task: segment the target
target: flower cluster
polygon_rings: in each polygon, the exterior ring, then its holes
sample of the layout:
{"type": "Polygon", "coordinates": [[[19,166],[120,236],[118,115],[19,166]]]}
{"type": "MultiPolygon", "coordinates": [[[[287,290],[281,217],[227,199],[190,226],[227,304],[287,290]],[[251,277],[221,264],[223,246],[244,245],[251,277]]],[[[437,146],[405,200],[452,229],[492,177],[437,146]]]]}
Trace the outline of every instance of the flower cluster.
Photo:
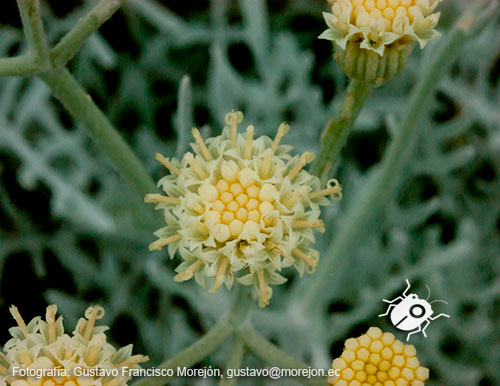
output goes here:
{"type": "Polygon", "coordinates": [[[412,43],[416,41],[423,49],[429,41],[439,36],[438,32],[434,29],[439,20],[440,13],[433,13],[441,0],[329,0],[332,7],[332,13],[323,13],[328,29],[318,37],[336,42],[337,49],[337,58],[349,76],[370,82],[380,82],[390,79],[404,67],[407,57],[411,51],[412,43]]]}
{"type": "Polygon", "coordinates": [[[19,326],[9,329],[12,338],[4,345],[5,353],[0,353],[0,386],[10,385],[17,386],[54,386],[58,385],[83,386],[93,385],[112,386],[126,385],[129,377],[99,377],[75,376],[75,369],[118,369],[138,367],[138,363],[149,360],[145,355],[132,355],[132,344],[117,350],[107,342],[105,333],[107,326],[95,326],[96,320],[104,317],[104,310],[98,306],[90,306],[85,313],[85,318],[80,318],[72,335],[65,334],[62,317],[56,318],[57,306],[51,305],[47,307],[45,322],[41,317],[36,317],[26,325],[18,310],[15,306],[11,306],[10,311],[19,326]],[[67,372],[68,377],[43,377],[19,376],[15,375],[14,369],[26,368],[32,371],[54,369],[59,370],[58,375],[67,372]]]}
{"type": "Polygon", "coordinates": [[[300,156],[289,155],[293,147],[279,144],[289,127],[286,123],[281,124],[274,140],[266,136],[254,139],[254,126],[248,126],[245,135],[238,133],[237,129],[243,118],[242,113],[233,111],[225,116],[226,125],[221,135],[204,141],[197,129],[192,129],[195,141],[192,145],[195,154],[187,153],[181,161],[168,159],[157,153],[156,159],[171,172],[158,182],[166,195],[146,194],[145,201],[157,204],[157,209],[163,210],[166,226],[155,233],[160,238],[150,245],[150,250],[158,250],[167,245],[171,259],[179,251],[183,261],[177,268],[176,281],[186,281],[194,277],[198,284],[205,287],[207,277],[212,280],[210,292],[214,292],[224,284],[230,290],[233,284],[235,273],[243,273],[236,280],[243,285],[254,285],[259,294],[260,307],[267,306],[272,295],[270,284],[280,284],[286,281],[278,272],[287,267],[294,266],[301,276],[304,272],[312,273],[318,265],[319,253],[309,246],[315,241],[313,230],[323,231],[323,222],[319,220],[320,206],[330,203],[326,196],[331,196],[335,199],[341,199],[341,188],[336,180],[330,180],[326,189],[320,189],[320,180],[303,169],[313,158],[313,153],[306,152],[300,156]]]}
{"type": "Polygon", "coordinates": [[[342,386],[367,386],[371,385],[390,386],[423,386],[429,375],[429,370],[421,366],[417,357],[415,347],[411,345],[406,345],[396,339],[392,333],[384,333],[378,328],[372,327],[362,336],[346,340],[345,347],[341,356],[333,361],[332,368],[340,371],[340,376],[328,379],[329,385],[342,386]]]}

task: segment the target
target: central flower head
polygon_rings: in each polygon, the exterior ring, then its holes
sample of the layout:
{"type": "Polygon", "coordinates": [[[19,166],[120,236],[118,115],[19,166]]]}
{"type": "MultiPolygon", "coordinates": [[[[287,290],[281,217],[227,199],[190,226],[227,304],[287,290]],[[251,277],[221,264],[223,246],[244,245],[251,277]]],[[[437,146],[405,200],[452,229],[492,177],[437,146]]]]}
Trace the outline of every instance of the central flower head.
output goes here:
{"type": "Polygon", "coordinates": [[[196,154],[187,153],[181,162],[157,155],[157,159],[172,173],[160,180],[159,184],[167,195],[149,194],[144,201],[158,203],[158,208],[164,210],[167,225],[156,233],[159,239],[150,245],[150,249],[156,250],[168,245],[171,258],[178,249],[184,261],[177,269],[178,273],[174,280],[183,281],[193,278],[201,285],[205,287],[205,278],[213,278],[211,293],[224,285],[230,290],[236,272],[244,274],[236,279],[243,285],[253,285],[260,291],[260,306],[267,305],[272,294],[269,284],[281,284],[286,280],[277,273],[286,267],[294,266],[301,275],[306,271],[311,274],[318,265],[319,253],[309,247],[314,240],[313,229],[323,230],[319,207],[330,202],[324,197],[329,195],[336,199],[341,198],[341,188],[336,180],[331,180],[326,189],[319,189],[319,179],[302,169],[313,159],[313,153],[306,152],[300,156],[290,156],[291,146],[280,145],[281,140],[290,128],[286,123],[281,124],[274,140],[266,136],[254,139],[254,126],[247,126],[246,135],[238,134],[237,129],[243,118],[241,112],[232,112],[226,115],[226,125],[221,136],[203,140],[198,129],[192,129],[196,144],[191,145],[196,154]]]}

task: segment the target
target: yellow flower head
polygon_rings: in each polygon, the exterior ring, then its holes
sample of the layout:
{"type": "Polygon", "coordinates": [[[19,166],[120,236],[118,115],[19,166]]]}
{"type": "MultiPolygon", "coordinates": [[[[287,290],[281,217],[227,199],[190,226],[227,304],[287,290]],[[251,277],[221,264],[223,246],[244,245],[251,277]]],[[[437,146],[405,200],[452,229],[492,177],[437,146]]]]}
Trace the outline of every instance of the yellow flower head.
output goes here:
{"type": "Polygon", "coordinates": [[[342,49],[346,49],[347,41],[352,40],[359,40],[362,48],[373,51],[382,56],[386,46],[390,45],[399,40],[417,41],[423,49],[428,42],[440,35],[434,28],[439,20],[440,13],[432,13],[442,0],[330,0],[332,7],[332,14],[324,13],[325,20],[329,28],[319,38],[335,41],[342,49]]]}
{"type": "Polygon", "coordinates": [[[330,203],[324,196],[331,196],[335,199],[341,199],[341,188],[336,180],[330,180],[326,189],[320,189],[320,180],[302,169],[313,159],[313,153],[306,152],[300,156],[293,156],[289,154],[293,147],[279,144],[290,128],[286,123],[281,124],[274,140],[266,136],[254,139],[254,127],[248,125],[245,136],[236,131],[243,118],[242,113],[233,111],[225,116],[226,125],[221,135],[204,141],[197,129],[192,129],[196,144],[191,144],[195,154],[187,153],[181,161],[168,159],[159,154],[155,157],[172,173],[160,179],[159,184],[167,195],[147,194],[144,201],[158,204],[157,209],[163,209],[167,226],[154,233],[160,238],[150,245],[150,250],[158,250],[167,245],[172,259],[178,249],[184,262],[177,267],[175,281],[186,281],[194,277],[198,284],[205,287],[205,278],[213,278],[210,293],[224,285],[231,290],[235,273],[240,272],[236,280],[242,285],[254,285],[260,295],[259,306],[268,306],[273,291],[268,284],[281,284],[287,280],[276,272],[292,265],[301,275],[305,272],[312,273],[318,265],[319,253],[309,247],[314,241],[313,229],[323,231],[323,222],[319,219],[320,211],[319,206],[330,203]]]}
{"type": "Polygon", "coordinates": [[[440,13],[432,13],[442,0],[328,0],[332,7],[332,13],[323,13],[328,29],[321,34],[319,38],[334,41],[337,46],[337,59],[350,77],[356,78],[369,82],[380,83],[393,77],[405,66],[413,42],[417,41],[422,49],[431,41],[440,35],[434,28],[439,20],[440,13]]]}
{"type": "Polygon", "coordinates": [[[96,320],[104,317],[104,311],[102,307],[96,306],[89,307],[85,313],[85,318],[80,318],[75,329],[71,335],[65,334],[62,317],[56,318],[57,308],[56,304],[47,307],[45,322],[41,317],[36,317],[26,325],[18,310],[15,306],[11,306],[10,311],[19,326],[8,329],[12,337],[4,346],[4,353],[0,353],[0,385],[25,386],[88,386],[92,385],[109,386],[125,385],[130,377],[121,375],[126,373],[122,368],[136,368],[138,363],[149,360],[145,355],[132,355],[132,344],[117,350],[106,341],[105,333],[107,326],[95,326],[96,320]],[[119,377],[107,376],[80,376],[85,369],[118,369],[119,377]],[[26,368],[36,372],[44,370],[43,377],[33,377],[19,376],[16,369],[26,368]],[[48,377],[46,371],[50,369],[59,369],[55,377],[48,377]],[[64,372],[68,376],[61,376],[64,372]]]}
{"type": "Polygon", "coordinates": [[[328,385],[343,386],[423,386],[429,375],[429,370],[421,366],[416,356],[416,351],[414,345],[406,345],[396,339],[392,333],[383,333],[379,328],[371,327],[365,334],[357,338],[350,338],[345,341],[345,347],[341,356],[333,361],[332,369],[340,371],[340,376],[329,378],[328,385]]]}

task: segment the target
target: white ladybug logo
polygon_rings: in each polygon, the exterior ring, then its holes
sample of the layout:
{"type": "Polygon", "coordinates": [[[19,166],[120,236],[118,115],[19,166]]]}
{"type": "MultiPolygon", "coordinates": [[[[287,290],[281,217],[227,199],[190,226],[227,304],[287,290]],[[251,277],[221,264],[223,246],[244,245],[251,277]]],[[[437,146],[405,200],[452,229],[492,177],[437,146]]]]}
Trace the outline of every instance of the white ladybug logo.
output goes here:
{"type": "Polygon", "coordinates": [[[411,286],[409,280],[406,278],[407,287],[402,295],[390,301],[385,299],[383,301],[390,304],[387,310],[384,314],[380,314],[379,318],[390,314],[390,319],[393,325],[400,330],[405,331],[410,331],[406,340],[408,341],[411,335],[420,332],[426,337],[425,329],[429,326],[430,322],[440,317],[450,317],[449,315],[442,313],[432,317],[433,313],[431,304],[435,302],[442,302],[448,304],[442,300],[435,300],[429,303],[430,291],[429,287],[426,285],[429,292],[427,299],[421,299],[415,294],[406,295],[411,286]]]}

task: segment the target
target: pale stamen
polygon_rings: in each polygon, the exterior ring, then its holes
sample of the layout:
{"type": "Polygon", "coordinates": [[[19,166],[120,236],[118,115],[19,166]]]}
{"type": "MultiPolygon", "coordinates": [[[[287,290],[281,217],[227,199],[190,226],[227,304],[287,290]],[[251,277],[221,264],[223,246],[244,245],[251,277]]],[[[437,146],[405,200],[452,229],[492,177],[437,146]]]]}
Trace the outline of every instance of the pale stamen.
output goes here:
{"type": "Polygon", "coordinates": [[[328,181],[327,186],[329,186],[325,189],[310,193],[308,198],[313,199],[319,197],[325,196],[329,196],[329,195],[335,200],[340,200],[342,197],[342,187],[338,182],[337,180],[333,179],[328,181]]]}
{"type": "Polygon", "coordinates": [[[260,270],[257,270],[257,274],[259,283],[260,291],[260,298],[262,302],[266,307],[269,303],[270,297],[269,299],[268,285],[266,279],[265,281],[264,272],[262,269],[258,269],[260,270]]]}
{"type": "Polygon", "coordinates": [[[46,314],[46,319],[48,326],[49,339],[49,343],[51,343],[55,342],[56,338],[56,333],[55,328],[56,330],[55,316],[57,312],[57,306],[55,305],[51,305],[47,307],[46,314]]]}
{"type": "Polygon", "coordinates": [[[197,260],[197,261],[184,271],[180,273],[179,273],[174,277],[174,281],[179,282],[183,282],[188,280],[192,278],[195,272],[204,264],[202,260],[197,260]]]}
{"type": "Polygon", "coordinates": [[[291,180],[301,171],[303,167],[310,163],[314,158],[314,154],[311,152],[306,152],[301,155],[301,156],[298,163],[293,168],[288,175],[288,178],[291,180]]]}
{"type": "Polygon", "coordinates": [[[197,128],[193,128],[192,130],[192,134],[196,142],[200,149],[201,154],[202,154],[207,161],[209,161],[213,160],[213,156],[211,155],[202,138],[200,132],[197,128]]]}
{"type": "Polygon", "coordinates": [[[29,331],[25,323],[16,306],[12,305],[9,310],[14,319],[17,323],[20,329],[26,338],[29,334],[29,331]]]}
{"type": "Polygon", "coordinates": [[[133,355],[127,360],[115,365],[115,367],[131,367],[139,363],[144,362],[149,360],[149,358],[148,356],[140,355],[133,355]]]}
{"type": "Polygon", "coordinates": [[[287,208],[291,209],[296,204],[304,197],[307,195],[310,189],[308,186],[302,186],[288,198],[283,203],[287,208]]]}
{"type": "Polygon", "coordinates": [[[209,176],[208,175],[201,167],[197,161],[194,157],[192,153],[185,153],[185,158],[188,163],[191,167],[198,175],[200,178],[205,179],[209,176]]]}
{"type": "Polygon", "coordinates": [[[181,239],[182,238],[181,234],[175,234],[175,235],[168,237],[159,239],[149,245],[149,250],[151,251],[156,250],[160,250],[165,246],[181,239]]]}
{"type": "Polygon", "coordinates": [[[251,125],[247,127],[246,138],[246,143],[244,157],[247,160],[251,159],[253,142],[254,127],[255,126],[251,125]]]}
{"type": "Polygon", "coordinates": [[[296,220],[292,222],[292,227],[295,228],[320,228],[318,229],[324,228],[324,224],[322,220],[304,221],[306,220],[296,220]]]}
{"type": "Polygon", "coordinates": [[[171,163],[168,158],[165,157],[161,154],[156,152],[155,159],[159,162],[172,173],[178,175],[180,174],[180,170],[171,163]]]}
{"type": "Polygon", "coordinates": [[[146,194],[144,200],[145,203],[162,203],[176,205],[180,204],[180,199],[176,197],[162,196],[164,195],[158,194],[146,194]]]}
{"type": "Polygon", "coordinates": [[[216,291],[221,287],[224,282],[226,270],[228,265],[229,261],[228,259],[224,259],[219,268],[215,279],[211,289],[208,291],[212,293],[216,291]]]}
{"type": "Polygon", "coordinates": [[[233,111],[227,114],[226,113],[225,120],[226,124],[230,125],[231,140],[236,143],[237,136],[237,132],[238,124],[242,122],[243,118],[243,114],[239,111],[234,111],[233,109],[233,111]]]}
{"type": "Polygon", "coordinates": [[[292,250],[293,255],[294,254],[302,260],[308,265],[312,267],[317,267],[318,265],[318,261],[312,257],[306,254],[299,249],[297,248],[296,248],[292,250]]]}
{"type": "Polygon", "coordinates": [[[85,312],[85,316],[88,320],[83,336],[84,338],[88,340],[91,338],[94,326],[95,326],[95,321],[103,318],[104,316],[104,309],[100,306],[90,306],[85,312]]]}
{"type": "Polygon", "coordinates": [[[280,124],[280,125],[271,147],[272,153],[273,155],[277,149],[282,138],[287,134],[290,129],[290,126],[286,123],[284,122],[280,124]]]}
{"type": "Polygon", "coordinates": [[[262,161],[261,168],[261,178],[265,179],[268,178],[270,170],[271,164],[272,151],[270,149],[266,149],[264,152],[263,157],[264,157],[262,161]]]}
{"type": "Polygon", "coordinates": [[[89,348],[88,354],[86,358],[86,363],[91,366],[94,366],[97,362],[98,355],[103,345],[105,344],[106,340],[105,336],[103,334],[99,334],[94,337],[94,338],[89,348]]]}

